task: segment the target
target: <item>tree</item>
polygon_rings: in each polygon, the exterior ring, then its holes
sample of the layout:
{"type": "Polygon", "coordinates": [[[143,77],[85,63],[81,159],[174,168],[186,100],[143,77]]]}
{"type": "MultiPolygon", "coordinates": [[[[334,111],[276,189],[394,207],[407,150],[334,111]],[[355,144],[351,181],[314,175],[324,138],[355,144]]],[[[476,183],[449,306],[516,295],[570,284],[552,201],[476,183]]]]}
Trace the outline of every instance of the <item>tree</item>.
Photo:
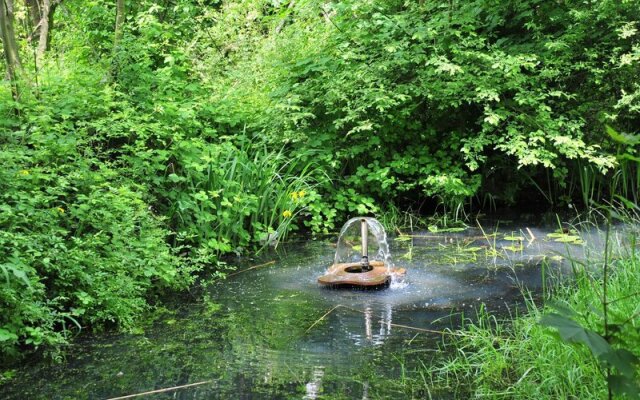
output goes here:
{"type": "Polygon", "coordinates": [[[3,47],[9,78],[13,80],[15,76],[16,69],[21,68],[21,64],[13,24],[14,17],[13,8],[13,0],[0,0],[0,28],[2,39],[3,47]]]}
{"type": "Polygon", "coordinates": [[[14,14],[13,0],[0,0],[0,32],[2,39],[8,78],[13,83],[12,90],[14,99],[17,100],[19,96],[18,90],[15,84],[16,80],[16,75],[21,68],[21,64],[19,54],[14,28],[13,26],[14,14]]]}
{"type": "Polygon", "coordinates": [[[125,17],[125,7],[124,0],[116,0],[116,16],[114,40],[114,51],[116,51],[123,34],[123,29],[125,17]]]}
{"type": "Polygon", "coordinates": [[[59,1],[46,0],[42,0],[42,2],[40,25],[39,39],[37,52],[37,56],[38,60],[41,60],[49,46],[50,30],[52,26],[53,21],[53,17],[55,9],[59,3],[59,1]]]}
{"type": "Polygon", "coordinates": [[[26,0],[26,5],[29,10],[29,14],[33,28],[33,32],[29,36],[30,39],[38,36],[38,44],[36,56],[38,61],[41,61],[45,53],[49,47],[50,39],[50,32],[53,25],[53,19],[56,7],[60,4],[61,0],[26,0]]]}

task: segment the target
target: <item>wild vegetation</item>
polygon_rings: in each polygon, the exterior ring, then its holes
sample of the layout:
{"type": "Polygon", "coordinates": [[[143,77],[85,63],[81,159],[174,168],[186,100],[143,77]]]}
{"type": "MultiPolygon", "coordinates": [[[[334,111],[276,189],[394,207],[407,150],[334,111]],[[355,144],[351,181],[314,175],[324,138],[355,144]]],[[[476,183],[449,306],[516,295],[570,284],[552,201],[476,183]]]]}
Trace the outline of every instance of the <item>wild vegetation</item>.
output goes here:
{"type": "Polygon", "coordinates": [[[500,318],[481,308],[478,316],[460,329],[453,331],[443,342],[441,349],[445,356],[431,363],[427,360],[417,369],[405,371],[402,382],[394,384],[409,397],[415,398],[429,394],[436,397],[445,393],[456,398],[576,398],[638,398],[637,351],[639,347],[637,289],[639,260],[635,242],[631,241],[630,253],[616,254],[615,260],[602,259],[600,255],[594,255],[585,261],[573,260],[575,280],[554,285],[553,293],[546,293],[546,306],[541,308],[530,293],[524,293],[528,301],[527,314],[511,318],[500,318]],[[601,269],[594,267],[608,262],[609,274],[605,285],[601,269]]]}
{"type": "Polygon", "coordinates": [[[141,313],[153,306],[163,293],[191,286],[199,272],[225,274],[224,256],[275,244],[293,230],[330,233],[349,215],[384,215],[387,221],[399,221],[405,212],[459,216],[464,210],[502,206],[583,207],[615,196],[629,207],[638,201],[640,182],[638,127],[640,123],[640,28],[636,1],[556,2],[537,0],[407,1],[227,0],[0,0],[0,27],[4,60],[0,93],[0,354],[7,360],[35,347],[58,348],[80,329],[133,328],[141,313]]]}

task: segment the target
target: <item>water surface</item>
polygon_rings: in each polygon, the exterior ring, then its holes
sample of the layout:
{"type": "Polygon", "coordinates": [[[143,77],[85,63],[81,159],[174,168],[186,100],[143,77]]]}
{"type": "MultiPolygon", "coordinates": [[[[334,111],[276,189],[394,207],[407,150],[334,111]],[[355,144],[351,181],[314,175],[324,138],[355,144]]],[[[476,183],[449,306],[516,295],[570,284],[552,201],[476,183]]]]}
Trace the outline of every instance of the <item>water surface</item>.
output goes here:
{"type": "Polygon", "coordinates": [[[26,399],[109,398],[199,382],[207,383],[157,395],[152,398],[196,399],[383,398],[402,398],[398,385],[388,385],[383,382],[401,382],[403,371],[441,356],[437,347],[446,336],[436,332],[457,327],[464,318],[474,318],[480,307],[502,317],[525,312],[525,297],[537,300],[551,276],[561,276],[569,270],[565,255],[584,257],[587,248],[596,253],[601,245],[601,234],[583,232],[582,239],[591,245],[558,243],[546,236],[554,229],[506,226],[500,229],[471,229],[457,233],[422,233],[411,236],[389,238],[394,263],[407,269],[406,279],[380,291],[334,290],[318,287],[316,280],[334,260],[335,243],[323,240],[283,245],[260,260],[239,262],[238,271],[273,260],[270,264],[239,273],[209,286],[200,293],[187,295],[138,334],[85,334],[73,343],[64,362],[58,364],[33,359],[16,370],[16,377],[0,388],[1,397],[8,399],[26,399]]]}

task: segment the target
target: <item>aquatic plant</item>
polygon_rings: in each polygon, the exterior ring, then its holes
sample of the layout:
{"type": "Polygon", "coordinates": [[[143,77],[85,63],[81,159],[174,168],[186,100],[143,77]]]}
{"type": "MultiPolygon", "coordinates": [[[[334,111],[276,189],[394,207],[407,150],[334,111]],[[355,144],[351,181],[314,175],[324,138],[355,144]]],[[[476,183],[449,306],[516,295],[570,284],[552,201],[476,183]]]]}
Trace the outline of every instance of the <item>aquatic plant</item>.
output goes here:
{"type": "Polygon", "coordinates": [[[290,230],[297,228],[295,217],[308,211],[308,205],[318,197],[315,187],[322,176],[313,162],[312,151],[304,157],[300,154],[295,158],[288,158],[281,149],[275,152],[262,144],[249,142],[240,147],[230,142],[214,144],[195,139],[181,142],[176,150],[175,161],[168,172],[167,179],[171,182],[167,190],[167,199],[170,203],[168,214],[177,232],[190,242],[205,246],[218,255],[233,252],[240,253],[248,246],[262,244],[276,244],[285,237],[290,230]]]}

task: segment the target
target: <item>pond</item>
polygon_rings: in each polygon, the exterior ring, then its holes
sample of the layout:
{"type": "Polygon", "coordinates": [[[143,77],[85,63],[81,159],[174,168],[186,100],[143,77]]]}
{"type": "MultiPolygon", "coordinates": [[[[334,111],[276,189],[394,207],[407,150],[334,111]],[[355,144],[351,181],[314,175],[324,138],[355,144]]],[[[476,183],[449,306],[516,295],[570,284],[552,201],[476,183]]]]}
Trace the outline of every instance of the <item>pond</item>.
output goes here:
{"type": "Polygon", "coordinates": [[[238,265],[238,273],[183,298],[138,334],[86,334],[74,340],[63,363],[45,362],[34,358],[16,370],[14,378],[0,388],[1,397],[8,399],[111,398],[184,385],[195,384],[176,390],[154,394],[151,398],[197,399],[380,398],[402,398],[401,384],[405,371],[442,356],[438,349],[447,334],[438,333],[458,326],[466,318],[473,319],[481,308],[501,317],[526,311],[524,289],[529,300],[536,301],[553,277],[564,276],[570,269],[565,256],[584,257],[587,251],[598,253],[603,238],[596,232],[582,232],[579,239],[571,232],[553,232],[555,228],[502,224],[502,228],[471,228],[461,232],[432,232],[390,237],[390,247],[394,263],[407,269],[405,281],[394,281],[389,288],[381,290],[335,290],[319,287],[317,280],[334,260],[335,238],[282,245],[262,259],[238,265]]]}

